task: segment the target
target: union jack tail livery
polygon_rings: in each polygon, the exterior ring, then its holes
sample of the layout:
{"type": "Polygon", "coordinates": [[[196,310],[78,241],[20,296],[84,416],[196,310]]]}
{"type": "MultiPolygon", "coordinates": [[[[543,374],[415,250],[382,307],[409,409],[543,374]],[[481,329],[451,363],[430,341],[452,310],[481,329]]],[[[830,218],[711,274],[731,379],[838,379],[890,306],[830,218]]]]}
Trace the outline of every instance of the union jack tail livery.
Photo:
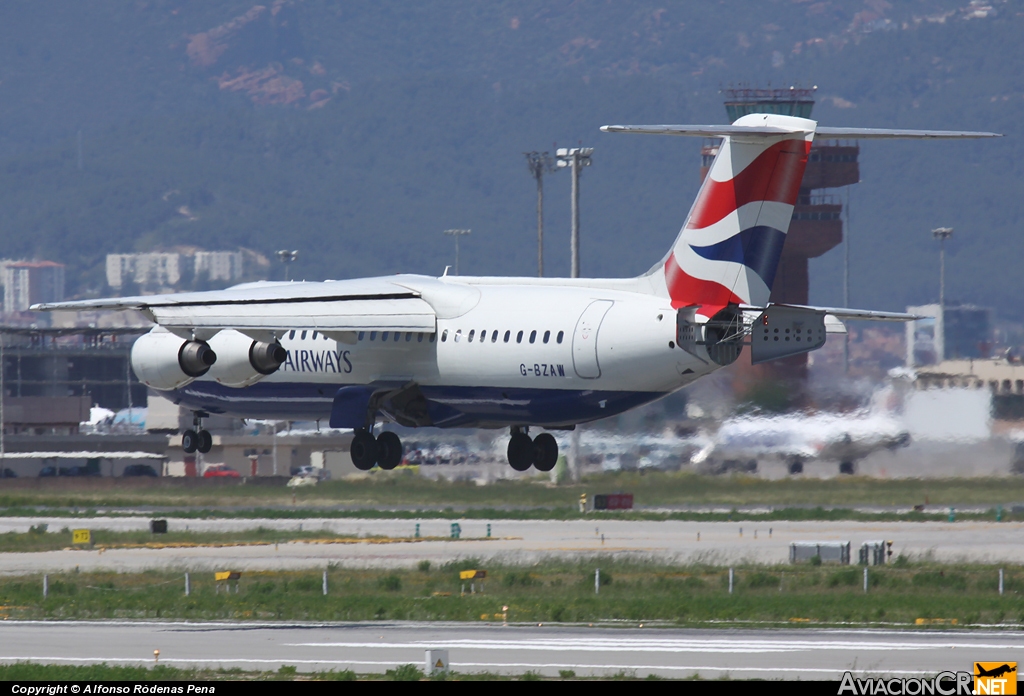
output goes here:
{"type": "Polygon", "coordinates": [[[657,294],[670,298],[674,307],[695,307],[697,315],[709,318],[728,305],[766,306],[770,295],[814,136],[842,139],[949,139],[995,137],[994,133],[952,131],[821,127],[813,120],[774,114],[749,114],[727,126],[685,125],[603,126],[601,131],[723,138],[723,142],[680,233],[668,255],[644,276],[657,294]]]}
{"type": "Polygon", "coordinates": [[[733,125],[778,128],[780,134],[726,135],[671,252],[653,272],[663,274],[668,294],[675,307],[699,305],[698,314],[709,317],[729,304],[762,306],[768,302],[802,179],[816,123],[810,120],[776,115],[750,115],[740,119],[733,125]]]}

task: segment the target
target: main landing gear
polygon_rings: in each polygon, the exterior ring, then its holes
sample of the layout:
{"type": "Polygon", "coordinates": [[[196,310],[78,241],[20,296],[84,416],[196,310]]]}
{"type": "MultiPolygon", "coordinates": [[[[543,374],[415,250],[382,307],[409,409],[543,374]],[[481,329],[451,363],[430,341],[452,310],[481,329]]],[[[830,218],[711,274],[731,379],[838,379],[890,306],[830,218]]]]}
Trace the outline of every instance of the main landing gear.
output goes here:
{"type": "Polygon", "coordinates": [[[202,418],[209,415],[202,411],[195,411],[193,421],[194,429],[190,429],[185,431],[182,436],[182,448],[186,454],[191,454],[197,451],[203,454],[208,453],[212,448],[212,435],[206,430],[202,428],[202,418]]]}
{"type": "Polygon", "coordinates": [[[375,438],[370,430],[361,429],[356,431],[350,446],[350,453],[353,464],[358,469],[364,471],[370,470],[376,464],[383,470],[392,470],[401,463],[403,456],[403,446],[398,435],[390,431],[385,431],[375,438]]]}
{"type": "Polygon", "coordinates": [[[558,458],[558,446],[554,437],[548,433],[542,433],[531,440],[528,434],[518,427],[512,427],[507,453],[509,463],[514,470],[522,472],[528,470],[531,465],[541,472],[548,472],[554,468],[558,458]]]}

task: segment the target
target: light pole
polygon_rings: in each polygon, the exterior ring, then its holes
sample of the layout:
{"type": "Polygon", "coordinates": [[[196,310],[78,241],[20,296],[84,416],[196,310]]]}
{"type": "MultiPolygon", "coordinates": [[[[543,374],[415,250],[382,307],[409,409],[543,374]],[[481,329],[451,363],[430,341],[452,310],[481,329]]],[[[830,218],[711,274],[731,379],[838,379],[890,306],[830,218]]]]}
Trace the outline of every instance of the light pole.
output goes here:
{"type": "Polygon", "coordinates": [[[299,254],[298,250],[277,250],[276,255],[285,267],[285,281],[289,280],[289,274],[290,264],[296,260],[299,254]]]}
{"type": "Polygon", "coordinates": [[[543,277],[543,174],[558,171],[553,159],[548,152],[533,152],[525,153],[529,169],[537,184],[537,219],[538,241],[538,277],[543,277]]]}
{"type": "Polygon", "coordinates": [[[456,253],[455,266],[455,275],[459,275],[459,268],[460,256],[459,241],[460,237],[471,234],[471,229],[450,229],[444,231],[443,234],[454,237],[455,241],[455,249],[456,253]]]}
{"type": "Polygon", "coordinates": [[[560,168],[570,167],[572,174],[571,209],[572,216],[571,221],[571,278],[578,278],[580,273],[579,242],[579,178],[581,168],[591,164],[591,158],[594,148],[561,148],[556,151],[557,165],[560,168]]]}
{"type": "MultiPolygon", "coordinates": [[[[4,407],[5,389],[4,378],[5,366],[4,345],[5,339],[4,332],[0,329],[0,469],[5,462],[5,439],[4,430],[5,426],[4,415],[4,407]]],[[[0,478],[4,475],[0,470],[0,478]]]]}
{"type": "Polygon", "coordinates": [[[946,240],[952,236],[953,232],[953,228],[947,227],[932,229],[932,236],[940,242],[940,286],[939,305],[940,309],[944,314],[945,298],[945,259],[944,248],[946,240]]]}

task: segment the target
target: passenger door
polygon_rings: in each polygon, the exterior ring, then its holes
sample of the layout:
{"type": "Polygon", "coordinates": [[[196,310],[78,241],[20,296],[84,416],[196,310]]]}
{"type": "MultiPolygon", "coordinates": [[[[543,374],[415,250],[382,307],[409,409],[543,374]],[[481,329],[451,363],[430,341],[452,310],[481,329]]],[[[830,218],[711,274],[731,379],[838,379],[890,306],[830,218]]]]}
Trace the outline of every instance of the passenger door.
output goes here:
{"type": "Polygon", "coordinates": [[[594,300],[582,313],[577,323],[573,337],[573,361],[576,374],[580,377],[586,379],[595,379],[601,376],[601,371],[598,359],[598,333],[603,319],[614,302],[607,300],[594,300]]]}

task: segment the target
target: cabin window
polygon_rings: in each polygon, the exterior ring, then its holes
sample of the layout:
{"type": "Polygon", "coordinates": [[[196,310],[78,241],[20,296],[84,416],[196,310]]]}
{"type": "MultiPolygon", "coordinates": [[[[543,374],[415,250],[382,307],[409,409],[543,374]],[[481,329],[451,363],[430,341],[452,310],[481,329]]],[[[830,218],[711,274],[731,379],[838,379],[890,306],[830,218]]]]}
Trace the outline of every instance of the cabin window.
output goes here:
{"type": "Polygon", "coordinates": [[[492,334],[491,342],[495,344],[498,338],[498,331],[494,330],[492,334]]]}
{"type": "Polygon", "coordinates": [[[317,331],[313,331],[311,338],[314,340],[317,339],[318,335],[318,333],[317,331]]]}
{"type": "MultiPolygon", "coordinates": [[[[430,339],[429,339],[431,343],[435,342],[436,338],[436,333],[431,333],[430,335],[430,339]]],[[[445,335],[447,335],[447,330],[445,330],[445,335]]]]}
{"type": "Polygon", "coordinates": [[[537,332],[536,330],[532,330],[530,336],[529,341],[531,344],[535,343],[537,332]]]}
{"type": "Polygon", "coordinates": [[[475,334],[475,330],[470,330],[470,331],[467,337],[467,342],[473,342],[475,334]]]}
{"type": "Polygon", "coordinates": [[[454,338],[454,342],[459,342],[461,338],[462,334],[462,330],[460,329],[455,332],[454,338]]]}
{"type": "Polygon", "coordinates": [[[543,336],[543,343],[546,344],[549,342],[550,336],[550,330],[546,330],[543,336]]]}
{"type": "Polygon", "coordinates": [[[448,330],[446,329],[445,329],[442,334],[441,340],[442,342],[446,342],[448,334],[448,330]]]}
{"type": "Polygon", "coordinates": [[[511,333],[510,330],[506,330],[503,340],[505,343],[509,343],[511,333]]]}
{"type": "Polygon", "coordinates": [[[562,343],[564,335],[564,331],[559,331],[556,338],[557,343],[560,344],[562,343]]]}
{"type": "Polygon", "coordinates": [[[372,341],[376,340],[377,331],[371,331],[370,334],[370,341],[372,341]]]}
{"type": "Polygon", "coordinates": [[[523,338],[524,332],[520,330],[517,335],[516,343],[521,343],[523,338]]]}
{"type": "Polygon", "coordinates": [[[365,337],[365,332],[361,331],[359,331],[357,336],[357,340],[359,341],[363,341],[365,337]]]}
{"type": "Polygon", "coordinates": [[[295,330],[291,330],[289,333],[289,337],[288,335],[289,340],[291,340],[295,338],[295,330]]]}
{"type": "Polygon", "coordinates": [[[389,336],[389,332],[388,331],[384,331],[383,333],[382,331],[381,338],[382,342],[386,342],[387,341],[389,336]]]}
{"type": "Polygon", "coordinates": [[[411,342],[412,336],[412,332],[407,332],[406,335],[406,342],[411,342]]]}
{"type": "Polygon", "coordinates": [[[419,332],[417,335],[417,342],[418,342],[422,343],[424,334],[422,333],[424,332],[419,332]]]}
{"type": "Polygon", "coordinates": [[[301,340],[305,340],[307,335],[307,331],[303,330],[301,333],[300,338],[301,340]]]}

